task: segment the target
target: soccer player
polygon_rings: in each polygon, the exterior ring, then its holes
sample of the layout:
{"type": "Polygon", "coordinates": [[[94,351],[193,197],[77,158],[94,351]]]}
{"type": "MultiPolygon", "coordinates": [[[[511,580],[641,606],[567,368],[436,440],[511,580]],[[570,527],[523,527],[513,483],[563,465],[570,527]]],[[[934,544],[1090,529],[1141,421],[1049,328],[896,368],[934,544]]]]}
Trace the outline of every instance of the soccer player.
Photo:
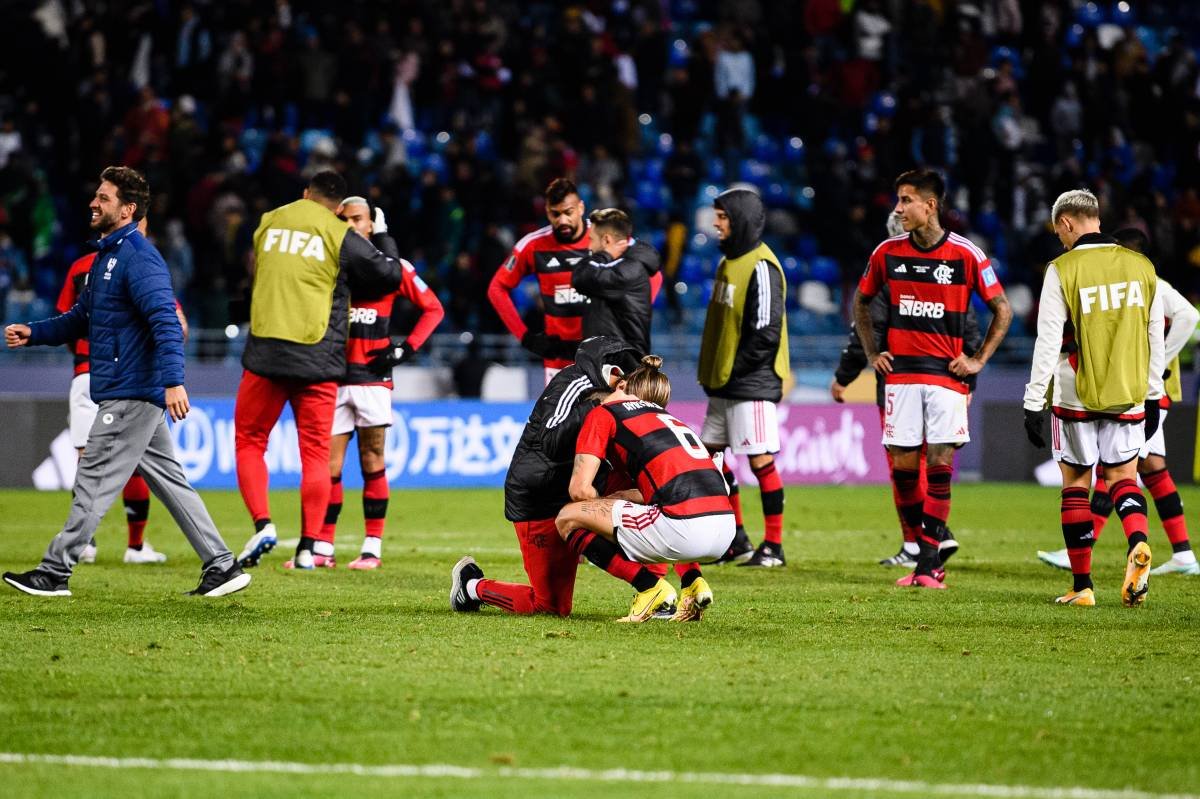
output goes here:
{"type": "MultiPolygon", "coordinates": [[[[635,371],[639,356],[622,340],[609,337],[592,337],[580,343],[575,363],[556,374],[535,404],[512,459],[505,481],[505,517],[514,524],[529,584],[509,583],[485,578],[482,570],[470,555],[459,560],[452,571],[450,607],[458,612],[477,611],[483,603],[516,614],[550,613],[566,617],[571,612],[577,565],[581,555],[602,569],[642,591],[657,585],[661,576],[629,560],[612,542],[587,533],[565,542],[559,536],[555,517],[570,500],[569,487],[576,442],[585,417],[599,404],[599,396],[608,395],[622,377],[635,371]]],[[[610,478],[604,475],[599,481],[606,487],[610,478]]]]}
{"type": "Polygon", "coordinates": [[[590,256],[578,262],[573,269],[572,281],[575,288],[587,295],[590,301],[585,305],[582,320],[582,331],[584,338],[600,335],[621,337],[639,352],[649,352],[653,300],[662,282],[659,254],[651,245],[632,239],[632,224],[627,214],[619,209],[608,208],[594,211],[590,214],[590,256]]]}
{"type": "Polygon", "coordinates": [[[968,379],[979,372],[992,356],[1007,332],[1013,314],[988,257],[966,238],[943,230],[939,218],[945,192],[942,177],[932,170],[912,170],[896,178],[897,203],[893,212],[907,233],[884,240],[872,253],[853,302],[855,324],[868,364],[885,378],[884,430],[882,440],[891,455],[893,481],[902,505],[922,508],[916,569],[896,584],[943,590],[942,565],[957,543],[938,551],[943,542],[952,542],[945,532],[951,506],[951,483],[955,450],[969,441],[967,410],[968,379]],[[966,314],[972,290],[980,295],[994,313],[983,343],[972,357],[964,353],[966,314]],[[878,349],[870,314],[870,301],[887,286],[890,300],[885,350],[878,349]],[[922,497],[919,482],[919,462],[923,445],[926,449],[928,487],[922,497]]]}
{"type": "Polygon", "coordinates": [[[1153,265],[1145,256],[1119,246],[1113,238],[1101,235],[1098,199],[1088,190],[1073,190],[1062,193],[1053,204],[1051,218],[1056,235],[1067,251],[1047,267],[1039,306],[1037,339],[1024,401],[1026,434],[1035,447],[1044,447],[1046,391],[1052,378],[1052,451],[1063,476],[1061,523],[1073,575],[1073,589],[1055,600],[1061,604],[1092,606],[1096,603],[1091,573],[1091,558],[1095,535],[1088,499],[1091,470],[1098,460],[1103,465],[1113,501],[1128,540],[1126,571],[1121,591],[1122,604],[1138,607],[1146,598],[1152,557],[1147,540],[1147,504],[1135,480],[1138,454],[1157,430],[1164,366],[1163,303],[1153,265]]]}
{"type": "MultiPolygon", "coordinates": [[[[1173,551],[1171,558],[1151,571],[1151,575],[1176,573],[1200,576],[1200,566],[1191,547],[1181,500],[1165,460],[1165,423],[1170,402],[1182,399],[1178,355],[1190,340],[1200,319],[1200,313],[1172,286],[1160,277],[1157,284],[1164,311],[1164,359],[1169,364],[1164,374],[1164,395],[1159,401],[1160,408],[1158,429],[1147,440],[1139,454],[1137,472],[1150,492],[1173,551]]],[[[1094,530],[1093,544],[1098,540],[1114,508],[1102,465],[1097,465],[1097,477],[1091,500],[1091,512],[1094,530]]],[[[1143,254],[1147,254],[1148,240],[1143,232],[1134,227],[1115,231],[1113,238],[1122,246],[1143,254]]],[[[1049,552],[1038,550],[1038,557],[1050,565],[1066,570],[1072,568],[1066,548],[1049,552]]]]}
{"type": "MultiPolygon", "coordinates": [[[[922,525],[923,505],[911,497],[902,497],[894,478],[892,484],[894,501],[901,527],[902,541],[900,550],[894,555],[880,560],[879,565],[915,567],[918,551],[917,537],[922,525]]],[[[844,392],[867,364],[856,326],[852,323],[848,338],[830,387],[831,395],[835,402],[844,403],[844,392]]],[[[887,349],[887,337],[890,296],[886,286],[871,301],[869,308],[877,349],[887,349]]],[[[964,336],[964,352],[977,352],[982,340],[977,317],[972,307],[968,306],[964,336]]],[[[926,452],[924,446],[917,459],[917,495],[924,498],[927,488],[926,465],[926,452]]],[[[885,381],[883,375],[876,372],[876,399],[882,431],[885,421],[885,381]]],[[[943,557],[947,556],[957,542],[947,526],[945,539],[940,546],[940,552],[943,557]]],[[[891,474],[894,467],[890,450],[884,446],[891,474]]],[[[968,378],[969,389],[973,392],[975,375],[968,378]]]]}
{"type": "MultiPolygon", "coordinates": [[[[640,563],[685,563],[676,620],[698,620],[713,598],[695,562],[715,560],[729,548],[735,533],[735,522],[724,479],[711,454],[694,431],[665,411],[672,390],[657,355],[644,356],[641,367],[617,383],[616,390],[587,415],[578,439],[570,484],[571,502],[560,511],[556,521],[559,534],[568,542],[593,534],[618,546],[631,560],[640,563]],[[596,475],[606,459],[619,472],[629,476],[635,487],[602,497],[594,486],[596,475]]],[[[625,622],[647,621],[661,606],[675,604],[676,591],[661,577],[655,584],[637,592],[625,622]]]]}
{"type": "Polygon", "coordinates": [[[786,286],[779,260],[761,239],[765,225],[765,209],[759,196],[750,190],[730,189],[714,198],[715,226],[723,258],[719,264],[712,296],[707,309],[698,364],[698,380],[709,398],[700,437],[713,455],[729,447],[734,454],[747,456],[760,488],[765,530],[763,543],[754,549],[742,525],[738,484],[727,462],[723,466],[737,531],[729,549],[718,558],[720,562],[741,561],[739,565],[753,567],[778,567],[786,565],[782,541],[784,502],[784,486],[775,466],[774,455],[780,449],[777,404],[782,399],[784,381],[790,379],[790,365],[784,309],[786,286]]]}
{"type": "MultiPolygon", "coordinates": [[[[337,521],[343,505],[342,470],[350,438],[357,434],[360,465],[364,481],[362,503],[366,531],[360,555],[348,565],[353,570],[374,570],[381,565],[381,544],[390,494],[384,458],[386,430],[392,423],[393,368],[411,357],[424,343],[445,315],[439,299],[417,274],[412,264],[400,257],[394,238],[390,238],[383,209],[375,208],[373,217],[367,199],[356,196],[344,199],[342,215],[358,233],[369,239],[379,250],[402,264],[402,281],[397,292],[369,298],[351,295],[350,324],[347,345],[347,374],[339,384],[333,422],[330,461],[331,491],[324,524],[313,546],[312,567],[335,567],[334,544],[337,521]],[[406,299],[422,310],[409,336],[393,339],[388,334],[394,304],[397,298],[406,299]]],[[[284,568],[296,566],[293,559],[284,568]]]]}
{"type": "Polygon", "coordinates": [[[30,324],[11,324],[4,329],[7,347],[64,344],[86,336],[90,343],[91,398],[100,406],[77,469],[70,514],[35,569],[22,573],[5,572],[2,579],[19,591],[38,596],[71,596],[68,582],[74,567],[107,510],[136,468],[175,520],[202,561],[202,576],[192,595],[219,597],[244,589],[252,579],[236,564],[199,495],[190,485],[176,457],[164,410],[176,421],[185,418],[190,409],[184,379],[183,339],[168,270],[160,254],[136,228],[151,199],[145,177],[127,166],[105,168],[91,204],[91,229],[99,235],[96,258],[83,291],[67,313],[30,324]]]}
{"type": "Polygon", "coordinates": [[[570,179],[558,178],[551,182],[545,192],[546,214],[550,224],[520,239],[493,277],[486,294],[506,327],[524,347],[542,358],[546,384],[560,370],[571,364],[581,336],[581,318],[588,299],[571,285],[574,265],[589,255],[589,228],[585,216],[586,210],[574,183],[570,179]],[[545,331],[535,331],[528,328],[515,307],[510,294],[525,276],[537,275],[545,317],[545,331]]]}
{"type": "Polygon", "coordinates": [[[278,542],[270,514],[265,456],[268,439],[285,403],[291,404],[298,433],[302,472],[301,483],[302,529],[294,563],[307,568],[326,514],[331,487],[329,475],[330,441],[338,382],[345,377],[351,291],[367,297],[395,292],[404,273],[399,261],[384,254],[335,215],[347,191],[344,179],[332,170],[314,174],[301,199],[265,213],[254,235],[254,269],[249,334],[242,360],[244,369],[235,404],[235,444],[238,486],[256,529],[238,557],[243,566],[255,566],[278,542]]]}
{"type": "MultiPolygon", "coordinates": [[[[74,357],[74,372],[69,391],[69,435],[79,457],[83,454],[89,432],[95,419],[98,407],[92,400],[90,394],[90,373],[89,342],[85,336],[67,345],[74,357]]],[[[141,474],[136,469],[122,491],[127,525],[127,547],[122,560],[130,564],[152,564],[165,562],[168,556],[155,550],[145,538],[144,534],[149,512],[149,488],[141,474]]],[[[76,260],[70,267],[56,303],[56,309],[60,314],[68,312],[85,290],[88,275],[96,257],[96,253],[89,253],[76,260]]],[[[80,554],[79,563],[94,563],[98,552],[93,538],[80,554]]],[[[177,300],[175,306],[186,344],[188,332],[187,320],[177,300]]],[[[144,237],[147,233],[147,216],[138,222],[138,230],[144,237]]]]}

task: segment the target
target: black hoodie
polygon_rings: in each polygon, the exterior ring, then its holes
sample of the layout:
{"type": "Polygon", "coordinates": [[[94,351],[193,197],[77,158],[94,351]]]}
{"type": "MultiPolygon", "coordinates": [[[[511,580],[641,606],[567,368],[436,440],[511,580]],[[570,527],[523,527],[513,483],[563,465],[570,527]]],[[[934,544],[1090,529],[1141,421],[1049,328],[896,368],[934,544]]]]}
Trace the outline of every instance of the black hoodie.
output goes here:
{"type": "MultiPolygon", "coordinates": [[[[704,389],[709,396],[734,400],[762,400],[778,402],[782,399],[782,379],[776,374],[774,364],[785,322],[784,311],[785,288],[782,271],[778,266],[760,262],[749,279],[742,315],[742,324],[735,357],[729,379],[723,386],[704,389]],[[759,280],[767,280],[767,292],[759,292],[759,280]],[[763,299],[769,302],[769,307],[759,312],[763,299]]],[[[758,195],[751,191],[742,189],[730,189],[718,195],[713,206],[727,213],[730,223],[730,235],[718,245],[727,260],[735,259],[753,250],[761,243],[766,217],[764,205],[758,195]]]]}
{"type": "Polygon", "coordinates": [[[637,367],[641,354],[620,339],[609,337],[594,337],[583,340],[578,349],[575,363],[563,369],[552,379],[534,405],[513,456],[505,481],[505,516],[509,521],[520,522],[553,519],[570,500],[568,490],[577,439],[585,416],[600,403],[588,396],[598,389],[609,390],[602,368],[606,364],[617,365],[627,374],[637,367]]]}
{"type": "Polygon", "coordinates": [[[725,212],[730,220],[731,232],[727,238],[719,243],[719,248],[725,257],[732,260],[748,252],[758,246],[762,239],[766,220],[765,208],[760,197],[752,191],[744,189],[729,189],[715,197],[714,207],[725,212]]]}
{"type": "Polygon", "coordinates": [[[652,294],[650,278],[660,270],[661,259],[656,249],[648,244],[636,240],[619,258],[610,260],[604,252],[597,253],[576,263],[572,275],[572,286],[589,298],[590,302],[584,307],[582,321],[582,334],[584,338],[595,336],[609,336],[621,338],[643,353],[650,353],[650,332],[652,312],[652,294]]]}

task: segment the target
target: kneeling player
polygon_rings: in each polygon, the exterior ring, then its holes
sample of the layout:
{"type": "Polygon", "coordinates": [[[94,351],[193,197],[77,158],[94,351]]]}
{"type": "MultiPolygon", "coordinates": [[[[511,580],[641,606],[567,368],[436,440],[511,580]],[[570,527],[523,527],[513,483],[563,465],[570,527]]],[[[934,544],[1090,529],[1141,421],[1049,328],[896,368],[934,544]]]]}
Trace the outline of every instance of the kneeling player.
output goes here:
{"type": "Polygon", "coordinates": [[[484,603],[515,614],[550,613],[565,616],[571,613],[577,566],[581,555],[598,567],[642,590],[655,586],[662,575],[627,559],[613,543],[590,533],[573,538],[568,545],[558,535],[554,517],[570,500],[568,489],[576,440],[586,415],[599,403],[596,394],[607,395],[621,377],[637,366],[637,354],[619,339],[598,336],[585,340],[578,349],[575,363],[556,373],[535,404],[513,456],[505,482],[505,517],[514,524],[529,584],[513,583],[487,579],[474,559],[466,555],[453,568],[449,605],[458,612],[477,611],[484,603]]]}
{"type": "MultiPolygon", "coordinates": [[[[562,509],[556,521],[559,534],[569,542],[592,533],[620,547],[631,560],[641,563],[712,561],[725,553],[735,535],[735,523],[723,476],[696,433],[664,410],[670,398],[670,381],[659,370],[661,358],[646,355],[642,366],[617,384],[616,390],[587,415],[578,439],[570,486],[573,502],[562,509]],[[614,470],[627,474],[637,487],[606,497],[599,497],[593,483],[604,459],[612,463],[614,470]]],[[[675,618],[682,620],[697,619],[711,601],[711,594],[697,567],[682,576],[682,595],[675,618]]],[[[626,621],[641,622],[651,617],[659,607],[675,602],[675,590],[661,577],[655,584],[637,593],[626,621]]]]}

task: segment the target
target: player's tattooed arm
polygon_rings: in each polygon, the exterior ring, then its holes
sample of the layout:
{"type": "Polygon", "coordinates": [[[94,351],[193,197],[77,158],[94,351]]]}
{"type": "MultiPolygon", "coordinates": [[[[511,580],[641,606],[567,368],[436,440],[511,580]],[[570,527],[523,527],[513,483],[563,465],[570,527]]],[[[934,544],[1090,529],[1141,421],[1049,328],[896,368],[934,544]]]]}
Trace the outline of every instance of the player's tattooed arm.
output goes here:
{"type": "Polygon", "coordinates": [[[861,291],[856,291],[853,305],[854,325],[863,349],[868,365],[876,371],[882,374],[886,374],[892,371],[892,354],[886,350],[879,352],[874,339],[874,327],[870,312],[870,305],[872,298],[863,295],[861,291]]]}
{"type": "Polygon", "coordinates": [[[968,377],[978,373],[992,356],[1008,332],[1012,320],[1013,312],[1005,294],[1003,292],[987,301],[993,316],[983,343],[977,353],[971,358],[962,353],[950,363],[949,370],[958,377],[968,377]]]}
{"type": "Polygon", "coordinates": [[[601,462],[598,457],[588,454],[577,454],[574,459],[573,469],[568,490],[572,500],[579,501],[596,499],[599,495],[593,484],[601,462]]]}

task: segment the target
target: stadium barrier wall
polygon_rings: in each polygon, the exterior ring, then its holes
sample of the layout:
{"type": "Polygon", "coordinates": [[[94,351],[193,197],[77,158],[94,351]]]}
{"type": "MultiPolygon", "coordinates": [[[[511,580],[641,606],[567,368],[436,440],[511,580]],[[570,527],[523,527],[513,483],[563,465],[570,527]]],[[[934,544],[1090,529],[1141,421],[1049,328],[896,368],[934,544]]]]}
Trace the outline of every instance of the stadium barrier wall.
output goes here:
{"type": "MultiPolygon", "coordinates": [[[[500,487],[532,403],[491,403],[457,400],[419,403],[393,402],[393,425],[388,431],[385,458],[389,483],[396,488],[500,487]]],[[[786,484],[887,483],[887,466],[879,441],[879,420],[874,405],[781,405],[781,451],[776,457],[779,470],[786,484]]],[[[35,398],[0,398],[8,456],[0,461],[0,486],[63,490],[73,484],[76,459],[66,427],[67,401],[35,398]]],[[[201,489],[236,489],[233,412],[234,397],[193,397],[190,417],[172,427],[178,456],[192,484],[201,489]]],[[[288,408],[271,434],[267,455],[273,488],[294,488],[299,486],[300,467],[295,425],[288,408]]],[[[699,431],[706,404],[694,401],[672,403],[670,411],[699,431]]],[[[351,489],[362,485],[354,447],[346,459],[344,482],[351,489]]],[[[756,485],[745,458],[733,458],[734,469],[745,485],[756,485]]]]}

